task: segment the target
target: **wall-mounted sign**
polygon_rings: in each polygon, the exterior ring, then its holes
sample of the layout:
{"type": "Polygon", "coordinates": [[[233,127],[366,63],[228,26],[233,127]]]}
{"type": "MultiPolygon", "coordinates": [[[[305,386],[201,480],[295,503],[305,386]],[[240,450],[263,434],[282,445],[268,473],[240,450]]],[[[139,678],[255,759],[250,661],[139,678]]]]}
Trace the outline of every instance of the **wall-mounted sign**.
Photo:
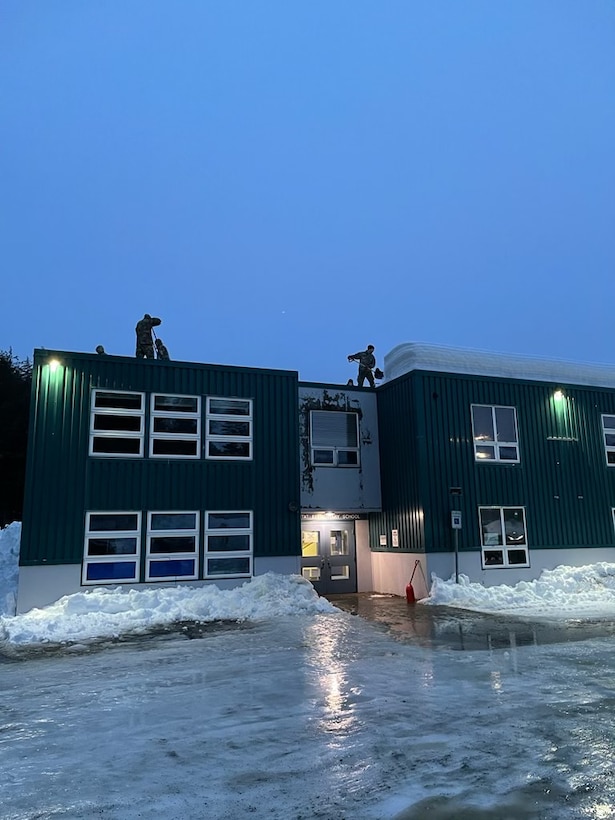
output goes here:
{"type": "Polygon", "coordinates": [[[368,515],[362,514],[341,513],[319,512],[312,513],[301,513],[301,520],[306,521],[352,521],[366,519],[368,515]]]}
{"type": "Polygon", "coordinates": [[[392,547],[399,547],[399,541],[398,530],[394,528],[391,532],[391,539],[392,547]]]}
{"type": "Polygon", "coordinates": [[[386,547],[387,545],[387,538],[386,534],[380,534],[379,538],[379,542],[381,547],[386,547]]]}

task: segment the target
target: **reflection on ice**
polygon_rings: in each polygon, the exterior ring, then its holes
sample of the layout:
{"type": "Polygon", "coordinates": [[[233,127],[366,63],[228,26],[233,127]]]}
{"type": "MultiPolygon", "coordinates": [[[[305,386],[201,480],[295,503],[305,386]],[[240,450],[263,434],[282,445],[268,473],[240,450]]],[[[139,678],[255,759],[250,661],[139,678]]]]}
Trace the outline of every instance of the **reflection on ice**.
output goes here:
{"type": "Polygon", "coordinates": [[[491,683],[492,689],[496,692],[500,692],[503,687],[501,673],[495,670],[491,672],[491,683]]]}
{"type": "Polygon", "coordinates": [[[350,690],[346,673],[347,664],[343,659],[346,653],[344,647],[344,629],[332,629],[328,619],[311,623],[306,632],[306,639],[309,649],[310,668],[313,668],[318,690],[317,703],[324,705],[317,722],[321,731],[344,735],[352,732],[356,719],[351,697],[359,693],[358,689],[350,690]]]}

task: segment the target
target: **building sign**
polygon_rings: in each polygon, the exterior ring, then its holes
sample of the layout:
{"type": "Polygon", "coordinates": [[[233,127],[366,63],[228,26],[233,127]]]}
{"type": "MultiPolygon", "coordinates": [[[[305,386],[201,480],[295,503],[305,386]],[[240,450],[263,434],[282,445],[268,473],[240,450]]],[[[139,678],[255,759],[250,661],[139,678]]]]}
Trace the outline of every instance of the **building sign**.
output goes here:
{"type": "Polygon", "coordinates": [[[391,537],[392,535],[391,541],[392,547],[399,547],[399,541],[398,530],[394,528],[391,532],[391,537]]]}
{"type": "Polygon", "coordinates": [[[353,521],[367,519],[367,514],[343,513],[317,512],[315,513],[301,513],[301,521],[353,521]]]}
{"type": "Polygon", "coordinates": [[[379,538],[379,542],[381,547],[386,547],[387,545],[387,538],[386,534],[380,534],[379,538]]]}

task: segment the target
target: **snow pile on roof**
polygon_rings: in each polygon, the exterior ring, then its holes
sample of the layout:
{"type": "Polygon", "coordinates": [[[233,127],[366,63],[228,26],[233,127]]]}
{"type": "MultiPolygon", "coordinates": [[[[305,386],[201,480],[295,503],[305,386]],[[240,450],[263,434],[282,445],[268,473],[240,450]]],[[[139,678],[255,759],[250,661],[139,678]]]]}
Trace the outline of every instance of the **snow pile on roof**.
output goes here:
{"type": "Polygon", "coordinates": [[[15,522],[0,530],[0,615],[14,615],[16,610],[16,595],[19,567],[19,557],[21,533],[21,522],[15,522]]]}
{"type": "Polygon", "coordinates": [[[153,587],[145,589],[97,588],[64,597],[50,606],[10,618],[0,617],[0,644],[19,645],[36,645],[50,643],[78,642],[144,632],[150,629],[183,621],[208,622],[224,620],[241,621],[280,618],[298,614],[337,613],[338,609],[317,594],[312,585],[300,576],[269,573],[255,577],[235,589],[223,590],[213,585],[198,587],[153,587]]]}
{"type": "Polygon", "coordinates": [[[443,605],[476,611],[554,620],[584,618],[615,618],[615,564],[603,562],[579,567],[559,566],[552,570],[544,570],[537,580],[519,582],[515,586],[501,585],[487,588],[478,583],[472,583],[466,575],[459,575],[459,584],[455,583],[454,577],[445,581],[434,575],[429,597],[419,603],[431,605],[443,605]]]}
{"type": "Polygon", "coordinates": [[[558,383],[608,387],[615,387],[615,366],[585,363],[574,363],[561,360],[491,352],[419,343],[405,343],[397,346],[385,356],[384,365],[387,382],[413,370],[418,370],[532,380],[558,383]]]}

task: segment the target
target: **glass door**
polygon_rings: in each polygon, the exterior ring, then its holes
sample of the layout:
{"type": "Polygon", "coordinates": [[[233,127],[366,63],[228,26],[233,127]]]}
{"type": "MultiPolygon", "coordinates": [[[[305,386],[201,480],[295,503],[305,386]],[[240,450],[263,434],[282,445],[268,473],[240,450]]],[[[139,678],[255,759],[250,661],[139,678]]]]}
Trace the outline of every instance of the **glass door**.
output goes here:
{"type": "Polygon", "coordinates": [[[356,592],[356,558],[354,528],[354,523],[341,521],[327,522],[309,522],[302,523],[302,575],[312,582],[319,594],[328,594],[356,592]]]}

